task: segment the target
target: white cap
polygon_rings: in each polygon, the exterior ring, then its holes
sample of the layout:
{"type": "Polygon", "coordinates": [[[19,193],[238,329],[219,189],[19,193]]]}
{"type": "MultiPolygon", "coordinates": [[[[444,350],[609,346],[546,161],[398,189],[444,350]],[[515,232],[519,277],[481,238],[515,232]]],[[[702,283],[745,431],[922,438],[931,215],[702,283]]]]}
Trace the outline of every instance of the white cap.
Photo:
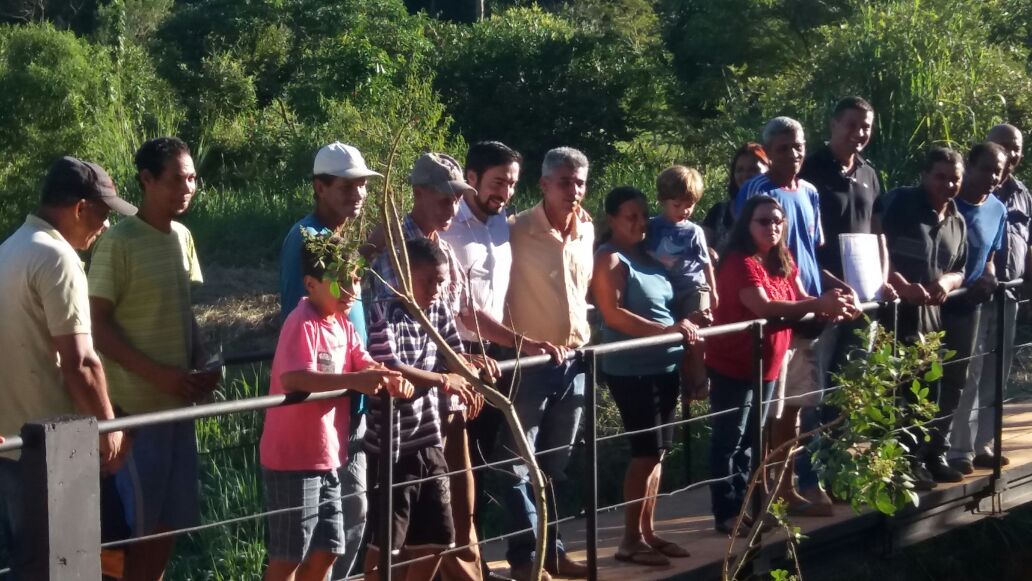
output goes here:
{"type": "Polygon", "coordinates": [[[375,176],[382,177],[382,175],[368,168],[362,155],[356,147],[338,142],[334,142],[321,148],[316,155],[313,170],[313,175],[332,175],[352,179],[375,176]]]}

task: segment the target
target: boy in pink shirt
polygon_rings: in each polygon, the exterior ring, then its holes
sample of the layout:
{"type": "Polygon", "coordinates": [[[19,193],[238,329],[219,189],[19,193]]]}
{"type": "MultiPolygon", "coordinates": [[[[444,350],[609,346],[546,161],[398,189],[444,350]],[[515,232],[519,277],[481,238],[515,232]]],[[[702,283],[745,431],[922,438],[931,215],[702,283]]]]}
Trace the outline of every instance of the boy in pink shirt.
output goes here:
{"type": "MultiPolygon", "coordinates": [[[[304,507],[272,515],[268,518],[268,565],[265,580],[325,580],[337,556],[344,553],[344,527],[337,470],[342,460],[341,433],[347,433],[348,416],[338,417],[339,400],[326,400],[268,409],[259,449],[266,509],[271,510],[304,507]]],[[[308,393],[347,389],[375,396],[383,388],[393,396],[410,397],[413,389],[398,372],[389,370],[369,357],[347,315],[355,299],[357,276],[338,259],[345,254],[341,240],[310,233],[302,250],[304,284],[308,294],[287,317],[281,330],[271,371],[270,394],[297,392],[308,393]]]]}

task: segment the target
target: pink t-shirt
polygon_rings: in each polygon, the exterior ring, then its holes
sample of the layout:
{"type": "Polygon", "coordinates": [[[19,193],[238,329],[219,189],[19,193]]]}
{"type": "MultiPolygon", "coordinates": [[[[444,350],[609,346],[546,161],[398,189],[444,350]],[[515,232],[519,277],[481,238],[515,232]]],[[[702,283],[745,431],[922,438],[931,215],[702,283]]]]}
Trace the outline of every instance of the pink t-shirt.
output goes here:
{"type": "MultiPolygon", "coordinates": [[[[286,471],[335,470],[346,460],[346,446],[342,447],[341,442],[346,440],[349,429],[349,398],[342,398],[267,409],[259,450],[261,465],[267,469],[286,471]]],[[[269,394],[281,394],[285,392],[280,378],[284,373],[303,370],[334,373],[359,371],[375,363],[364,348],[352,324],[342,315],[327,319],[320,315],[305,297],[286,319],[280,333],[272,366],[269,394]]]]}

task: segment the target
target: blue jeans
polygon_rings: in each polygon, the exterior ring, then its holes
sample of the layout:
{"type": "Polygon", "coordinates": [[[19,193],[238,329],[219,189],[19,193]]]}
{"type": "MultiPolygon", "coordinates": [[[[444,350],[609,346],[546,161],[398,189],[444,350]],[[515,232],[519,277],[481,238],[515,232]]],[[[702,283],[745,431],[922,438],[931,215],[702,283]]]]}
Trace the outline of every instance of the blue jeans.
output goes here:
{"type": "Polygon", "coordinates": [[[8,575],[4,577],[5,581],[16,581],[18,577],[18,571],[22,563],[15,559],[23,557],[22,552],[16,544],[20,538],[22,499],[22,477],[19,462],[5,458],[0,458],[0,544],[8,558],[8,562],[0,562],[0,569],[10,566],[12,570],[8,575]]]}
{"type": "MultiPolygon", "coordinates": [[[[753,404],[753,383],[749,380],[741,380],[728,377],[709,369],[710,385],[710,401],[712,413],[738,408],[738,411],[719,415],[713,418],[710,448],[710,478],[732,478],[710,484],[712,508],[715,521],[719,523],[738,515],[741,510],[752,469],[752,443],[756,428],[754,415],[751,411],[753,404]]],[[[763,384],[763,400],[770,400],[775,382],[770,381],[763,384]]],[[[764,418],[768,410],[764,409],[764,418]]]]}
{"type": "Polygon", "coordinates": [[[365,415],[356,416],[352,415],[352,427],[348,443],[348,463],[338,469],[338,473],[341,485],[342,507],[344,522],[344,533],[345,553],[336,559],[331,576],[332,579],[343,579],[349,576],[362,548],[368,507],[366,492],[366,473],[367,469],[366,454],[363,449],[363,439],[366,427],[365,415]],[[363,493],[347,498],[342,498],[355,493],[363,493]]]}
{"type": "MultiPolygon", "coordinates": [[[[578,431],[584,403],[584,375],[575,363],[568,361],[560,365],[551,364],[520,371],[520,377],[513,390],[513,401],[517,415],[533,450],[546,450],[566,445],[565,449],[537,456],[540,468],[551,482],[553,491],[566,479],[565,472],[578,431]]],[[[517,482],[505,491],[505,503],[513,531],[537,527],[537,513],[526,465],[520,463],[512,467],[517,482]]],[[[532,531],[510,537],[506,558],[513,567],[533,561],[536,536],[532,531]]],[[[548,556],[552,558],[565,552],[554,526],[549,529],[548,556]]],[[[506,429],[502,449],[514,453],[516,448],[511,434],[506,429]]],[[[549,520],[555,519],[555,515],[549,515],[549,520]]]]}

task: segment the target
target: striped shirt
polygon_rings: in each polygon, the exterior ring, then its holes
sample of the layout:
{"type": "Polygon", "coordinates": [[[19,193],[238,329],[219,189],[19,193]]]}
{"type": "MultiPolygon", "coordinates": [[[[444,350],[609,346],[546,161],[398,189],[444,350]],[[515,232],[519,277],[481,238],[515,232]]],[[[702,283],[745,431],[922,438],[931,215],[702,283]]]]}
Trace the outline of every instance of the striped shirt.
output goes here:
{"type": "MultiPolygon", "coordinates": [[[[392,301],[384,306],[384,316],[374,321],[369,330],[369,352],[373,359],[386,365],[404,364],[426,371],[446,371],[444,358],[439,358],[437,346],[400,302],[392,301]]],[[[393,420],[395,439],[395,457],[431,447],[442,447],[438,388],[417,388],[413,399],[395,399],[393,420]]],[[[426,312],[427,316],[451,348],[458,353],[462,353],[462,346],[455,323],[446,306],[440,301],[435,301],[426,312]]],[[[365,434],[364,447],[367,452],[380,453],[380,431],[384,423],[382,400],[374,397],[369,400],[369,423],[365,434]]]]}
{"type": "MultiPolygon", "coordinates": [[[[373,260],[370,267],[373,272],[369,277],[369,294],[365,304],[371,305],[367,311],[367,319],[370,324],[381,315],[395,295],[391,288],[400,290],[397,276],[393,269],[387,249],[383,249],[373,260]]],[[[466,288],[466,275],[450,244],[440,236],[435,236],[431,239],[437,244],[446,256],[448,263],[449,279],[442,284],[441,295],[447,307],[456,315],[468,299],[466,288]]],[[[429,237],[419,227],[409,213],[402,222],[402,230],[406,241],[429,237]]]]}
{"type": "MultiPolygon", "coordinates": [[[[155,361],[185,370],[191,368],[193,314],[191,308],[191,286],[202,283],[202,275],[193,239],[188,228],[174,221],[169,232],[162,232],[135,216],[120,220],[99,239],[95,246],[88,271],[89,296],[108,300],[114,305],[113,318],[115,324],[129,343],[155,361]]],[[[181,407],[190,403],[160,389],[147,378],[134,374],[102,354],[111,400],[129,414],[134,414],[181,407]]]]}

